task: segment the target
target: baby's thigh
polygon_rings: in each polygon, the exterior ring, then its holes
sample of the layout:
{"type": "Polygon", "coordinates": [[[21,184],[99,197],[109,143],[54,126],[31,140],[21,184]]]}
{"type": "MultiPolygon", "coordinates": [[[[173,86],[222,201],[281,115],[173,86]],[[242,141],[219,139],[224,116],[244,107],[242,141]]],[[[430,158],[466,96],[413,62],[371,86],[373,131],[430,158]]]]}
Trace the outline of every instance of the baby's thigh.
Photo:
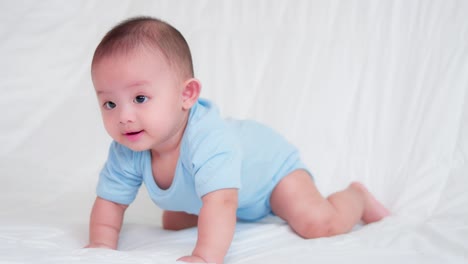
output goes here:
{"type": "Polygon", "coordinates": [[[275,214],[289,223],[296,219],[301,219],[305,212],[310,212],[313,210],[320,210],[320,208],[327,204],[326,200],[319,192],[310,174],[306,170],[298,169],[285,176],[277,185],[272,192],[270,199],[270,205],[273,212],[275,214]]]}

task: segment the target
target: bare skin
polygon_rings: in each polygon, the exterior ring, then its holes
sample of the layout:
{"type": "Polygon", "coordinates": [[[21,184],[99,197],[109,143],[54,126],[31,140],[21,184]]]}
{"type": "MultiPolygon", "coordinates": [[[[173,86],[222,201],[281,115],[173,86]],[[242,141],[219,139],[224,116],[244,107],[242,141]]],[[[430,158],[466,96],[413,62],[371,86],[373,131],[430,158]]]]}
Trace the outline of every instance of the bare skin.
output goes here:
{"type": "Polygon", "coordinates": [[[197,226],[198,221],[198,217],[199,216],[190,214],[183,212],[165,211],[163,212],[162,221],[162,227],[167,230],[171,230],[176,231],[180,230],[197,226]]]}
{"type": "Polygon", "coordinates": [[[372,196],[362,184],[358,183],[351,183],[349,187],[326,198],[321,195],[309,175],[304,170],[297,170],[284,178],[277,186],[274,190],[270,199],[273,212],[286,221],[297,234],[305,238],[311,238],[326,237],[345,233],[349,232],[361,219],[366,224],[378,221],[391,213],[372,196]]]}
{"type": "Polygon", "coordinates": [[[128,206],[115,203],[105,200],[97,196],[91,214],[89,230],[90,238],[89,237],[90,242],[85,248],[101,248],[116,249],[119,236],[123,220],[123,216],[128,206]]]}

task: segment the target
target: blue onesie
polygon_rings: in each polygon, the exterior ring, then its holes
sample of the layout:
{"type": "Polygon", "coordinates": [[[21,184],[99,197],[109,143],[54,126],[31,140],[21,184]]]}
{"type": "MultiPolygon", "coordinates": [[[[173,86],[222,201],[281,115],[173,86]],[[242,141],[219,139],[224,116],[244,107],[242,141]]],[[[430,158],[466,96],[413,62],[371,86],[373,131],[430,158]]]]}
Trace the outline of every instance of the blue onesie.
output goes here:
{"type": "Polygon", "coordinates": [[[272,191],[281,179],[293,171],[299,169],[307,169],[300,160],[297,149],[271,129],[253,121],[226,120],[222,119],[216,107],[209,100],[199,99],[197,103],[191,108],[188,123],[182,139],[179,159],[176,166],[175,175],[171,186],[164,190],[159,188],[155,182],[152,173],[150,151],[136,152],[114,141],[110,147],[108,159],[100,174],[97,190],[97,195],[104,199],[122,204],[129,204],[133,202],[140,186],[144,182],[151,198],[158,206],[165,210],[185,212],[198,215],[202,205],[201,197],[213,191],[228,188],[235,188],[239,189],[237,217],[242,220],[251,221],[259,220],[271,213],[269,199],[272,191]]]}

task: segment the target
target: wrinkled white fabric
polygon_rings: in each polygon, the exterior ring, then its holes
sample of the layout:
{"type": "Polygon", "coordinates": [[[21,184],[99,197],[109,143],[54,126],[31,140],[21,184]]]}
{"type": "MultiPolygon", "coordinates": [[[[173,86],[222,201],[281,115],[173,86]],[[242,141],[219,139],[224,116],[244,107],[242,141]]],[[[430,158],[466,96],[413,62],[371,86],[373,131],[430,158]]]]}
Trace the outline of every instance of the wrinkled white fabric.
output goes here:
{"type": "Polygon", "coordinates": [[[359,226],[350,234],[326,239],[304,240],[297,237],[283,222],[273,217],[256,224],[240,223],[225,263],[358,263],[467,263],[468,254],[468,96],[468,2],[463,0],[325,1],[207,1],[131,0],[113,1],[40,1],[26,0],[0,2],[0,138],[0,199],[0,263],[172,263],[179,257],[190,253],[196,240],[196,229],[174,233],[160,230],[160,210],[154,207],[144,191],[140,192],[136,202],[127,212],[119,251],[81,249],[87,242],[87,226],[98,174],[105,160],[110,139],[103,128],[90,77],[90,63],[94,49],[107,30],[121,20],[136,15],[152,15],[168,21],[182,32],[192,48],[196,74],[203,84],[202,96],[215,101],[225,116],[256,119],[278,130],[297,146],[323,194],[328,195],[355,180],[362,181],[394,214],[378,224],[359,226]]]}

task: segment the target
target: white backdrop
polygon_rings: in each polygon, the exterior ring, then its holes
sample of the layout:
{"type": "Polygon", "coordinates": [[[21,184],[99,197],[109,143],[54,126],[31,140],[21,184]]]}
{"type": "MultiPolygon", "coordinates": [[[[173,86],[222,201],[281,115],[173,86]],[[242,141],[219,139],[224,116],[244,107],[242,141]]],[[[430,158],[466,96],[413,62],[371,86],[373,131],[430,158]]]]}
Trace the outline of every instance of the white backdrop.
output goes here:
{"type": "MultiPolygon", "coordinates": [[[[225,116],[256,119],[277,129],[298,146],[324,194],[329,194],[355,180],[363,181],[394,214],[386,221],[331,240],[305,241],[285,245],[279,242],[297,238],[283,225],[276,222],[255,226],[276,234],[271,226],[281,226],[277,244],[266,238],[262,248],[250,240],[259,234],[249,225],[242,225],[226,261],[234,263],[272,262],[320,260],[329,264],[351,259],[358,261],[403,261],[432,263],[465,261],[468,250],[468,166],[468,1],[459,0],[339,1],[208,1],[129,1],[5,1],[0,1],[0,149],[0,262],[62,263],[67,262],[126,263],[122,258],[132,263],[145,263],[145,258],[158,251],[158,236],[148,238],[147,232],[157,232],[167,240],[195,235],[189,233],[168,234],[160,230],[160,211],[151,203],[143,189],[127,213],[121,250],[131,255],[80,250],[87,240],[87,225],[98,173],[106,157],[110,140],[103,128],[90,77],[90,62],[94,49],[106,31],[125,18],[137,15],[152,15],[167,21],[179,29],[188,41],[193,53],[196,75],[203,83],[202,96],[214,100],[225,116]],[[343,259],[335,250],[345,244],[357,254],[342,250],[343,259]],[[377,253],[370,254],[367,247],[373,243],[379,244],[377,253]],[[311,252],[298,251],[304,247],[311,252]],[[281,254],[274,250],[284,248],[281,254]]],[[[192,239],[187,245],[175,244],[155,259],[169,262],[190,251],[192,239]]]]}

